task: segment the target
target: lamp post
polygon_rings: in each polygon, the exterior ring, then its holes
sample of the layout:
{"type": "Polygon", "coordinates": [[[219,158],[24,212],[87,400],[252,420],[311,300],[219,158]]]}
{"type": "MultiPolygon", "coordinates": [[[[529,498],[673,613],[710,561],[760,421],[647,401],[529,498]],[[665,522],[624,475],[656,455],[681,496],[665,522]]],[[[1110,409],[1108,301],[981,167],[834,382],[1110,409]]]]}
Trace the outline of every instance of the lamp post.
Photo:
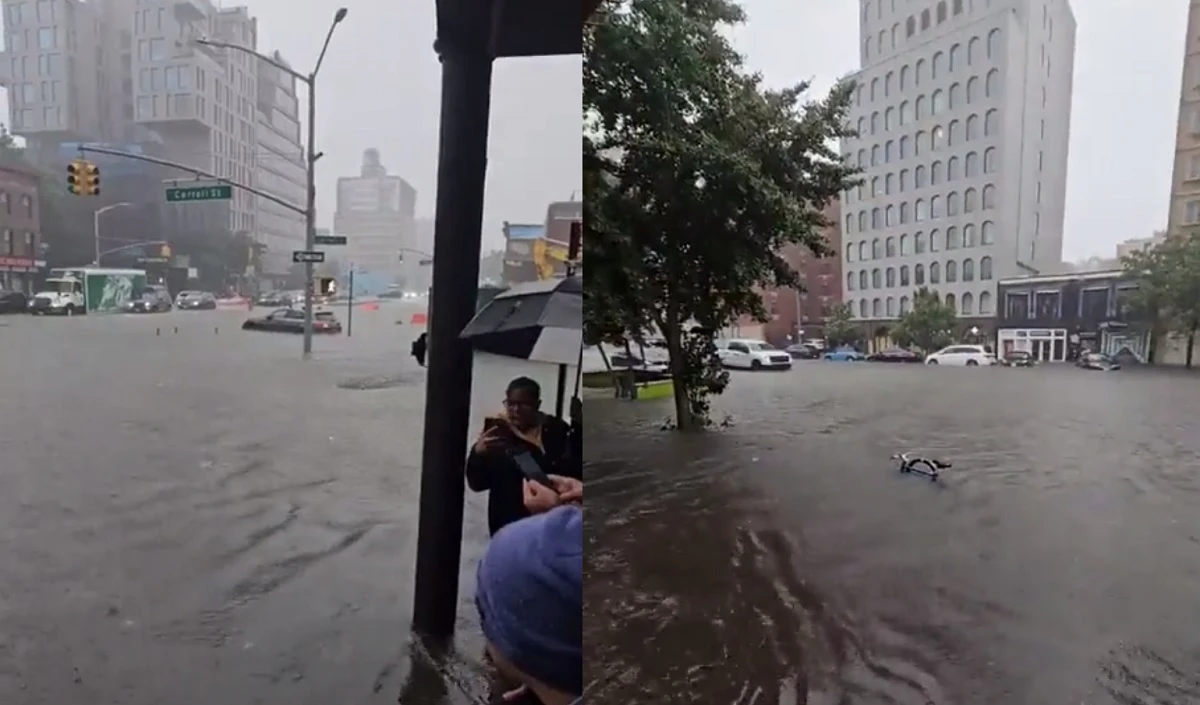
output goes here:
{"type": "Polygon", "coordinates": [[[94,212],[93,222],[94,238],[94,262],[96,266],[100,266],[101,253],[100,224],[100,216],[105,213],[123,207],[132,207],[134,204],[127,202],[121,202],[101,207],[94,212]]]}
{"type": "MultiPolygon", "coordinates": [[[[345,18],[348,12],[344,6],[336,11],[313,69],[306,75],[249,48],[218,40],[196,39],[196,44],[239,51],[254,56],[306,85],[309,93],[306,159],[307,165],[306,237],[305,250],[312,251],[315,247],[315,203],[316,199],[315,182],[315,164],[322,154],[315,151],[315,117],[316,79],[335,29],[345,18]]],[[[314,263],[305,262],[305,289],[303,355],[306,359],[311,356],[313,323],[313,291],[314,263]]]]}

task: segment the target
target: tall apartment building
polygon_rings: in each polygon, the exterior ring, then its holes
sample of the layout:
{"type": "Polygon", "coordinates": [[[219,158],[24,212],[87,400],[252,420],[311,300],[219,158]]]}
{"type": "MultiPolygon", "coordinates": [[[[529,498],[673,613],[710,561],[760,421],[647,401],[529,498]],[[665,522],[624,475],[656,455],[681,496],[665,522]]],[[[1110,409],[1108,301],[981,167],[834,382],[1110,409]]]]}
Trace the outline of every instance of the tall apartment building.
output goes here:
{"type": "Polygon", "coordinates": [[[1200,226],[1200,0],[1192,0],[1189,10],[1185,40],[1185,55],[1179,105],[1171,197],[1167,233],[1174,234],[1200,226]]]}
{"type": "Polygon", "coordinates": [[[389,174],[381,162],[378,149],[365,149],[360,176],[338,178],[334,227],[334,233],[348,237],[348,246],[339,249],[338,257],[358,270],[387,277],[393,281],[415,277],[419,267],[421,256],[413,253],[402,253],[402,248],[415,248],[415,189],[401,177],[389,174]]]}
{"type": "Polygon", "coordinates": [[[965,317],[993,315],[997,280],[1060,264],[1076,25],[1068,0],[861,0],[860,45],[862,68],[853,78],[857,84],[851,119],[859,135],[843,143],[843,154],[862,169],[863,185],[842,194],[844,300],[852,303],[856,316],[865,320],[894,319],[908,310],[914,288],[933,287],[965,317]]]}
{"type": "MultiPolygon", "coordinates": [[[[259,61],[256,118],[255,186],[303,208],[306,203],[307,176],[302,142],[296,79],[276,66],[259,61]]],[[[258,207],[256,215],[256,241],[266,247],[262,260],[263,273],[270,276],[286,276],[291,266],[291,251],[305,249],[305,221],[304,216],[265,199],[257,199],[258,207]]],[[[280,65],[289,65],[276,51],[271,58],[280,65]]]]}

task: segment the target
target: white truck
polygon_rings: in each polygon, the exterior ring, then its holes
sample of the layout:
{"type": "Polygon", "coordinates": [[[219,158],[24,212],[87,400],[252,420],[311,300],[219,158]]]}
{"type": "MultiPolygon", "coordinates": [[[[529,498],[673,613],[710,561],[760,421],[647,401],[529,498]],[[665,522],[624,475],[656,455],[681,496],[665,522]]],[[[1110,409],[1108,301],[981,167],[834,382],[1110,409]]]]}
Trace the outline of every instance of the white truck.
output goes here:
{"type": "Polygon", "coordinates": [[[89,267],[52,269],[43,290],[35,294],[29,305],[29,311],[34,315],[76,315],[90,312],[103,313],[123,311],[135,294],[146,287],[146,274],[144,270],[89,267]]]}

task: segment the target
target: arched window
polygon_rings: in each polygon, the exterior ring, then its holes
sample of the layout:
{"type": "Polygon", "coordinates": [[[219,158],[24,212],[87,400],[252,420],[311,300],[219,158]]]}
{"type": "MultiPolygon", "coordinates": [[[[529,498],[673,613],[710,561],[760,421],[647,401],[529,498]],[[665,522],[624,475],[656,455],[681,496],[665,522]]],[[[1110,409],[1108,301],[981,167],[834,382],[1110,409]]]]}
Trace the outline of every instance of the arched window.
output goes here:
{"type": "Polygon", "coordinates": [[[896,256],[896,243],[894,237],[888,237],[885,246],[886,256],[891,258],[896,256]]]}
{"type": "Polygon", "coordinates": [[[880,208],[876,207],[871,210],[871,229],[878,229],[882,227],[881,217],[881,213],[880,208]]]}
{"type": "Polygon", "coordinates": [[[901,296],[899,304],[899,312],[901,316],[906,315],[909,311],[909,300],[907,296],[901,296]]]}
{"type": "Polygon", "coordinates": [[[909,140],[908,136],[902,136],[899,141],[899,158],[902,160],[908,158],[910,155],[909,140]]]}
{"type": "Polygon", "coordinates": [[[899,282],[900,286],[910,286],[910,271],[907,265],[900,266],[899,275],[899,282]]]}
{"type": "Polygon", "coordinates": [[[899,220],[900,224],[905,224],[909,222],[910,214],[909,212],[910,210],[908,202],[902,202],[900,205],[899,220]]]}
{"type": "Polygon", "coordinates": [[[896,111],[894,107],[890,107],[886,109],[884,120],[884,127],[885,131],[889,131],[894,128],[896,124],[895,121],[896,111]]]}
{"type": "Polygon", "coordinates": [[[917,264],[914,268],[914,285],[919,286],[925,284],[925,269],[923,265],[917,264]]]}
{"type": "Polygon", "coordinates": [[[984,136],[991,136],[996,134],[998,130],[998,110],[992,109],[985,114],[984,127],[984,136]]]}
{"type": "Polygon", "coordinates": [[[974,261],[969,258],[962,261],[962,282],[969,282],[974,281],[974,261]]]}
{"type": "Polygon", "coordinates": [[[994,224],[990,221],[984,221],[981,227],[981,244],[986,246],[994,244],[994,224]]]}
{"type": "Polygon", "coordinates": [[[893,205],[887,205],[885,212],[885,227],[892,227],[895,223],[895,210],[893,205]]]}
{"type": "Polygon", "coordinates": [[[893,88],[895,77],[894,72],[890,71],[885,75],[884,84],[884,96],[889,97],[893,88]]]}
{"type": "Polygon", "coordinates": [[[956,300],[954,294],[948,292],[945,297],[945,303],[947,307],[953,310],[957,310],[956,307],[956,300]]]}
{"type": "Polygon", "coordinates": [[[872,177],[870,184],[870,194],[872,198],[876,197],[879,193],[879,177],[872,177]]]}
{"type": "Polygon", "coordinates": [[[929,252],[934,253],[941,251],[943,243],[942,239],[943,237],[942,233],[937,229],[932,229],[929,234],[929,252]]]}
{"type": "Polygon", "coordinates": [[[931,25],[931,16],[929,8],[921,11],[920,18],[921,22],[920,25],[922,31],[929,29],[931,25]]]}
{"type": "Polygon", "coordinates": [[[967,118],[966,127],[966,140],[969,141],[979,138],[979,120],[978,116],[973,114],[967,118]]]}
{"type": "Polygon", "coordinates": [[[953,217],[958,215],[960,211],[960,198],[958,192],[952,190],[947,196],[947,217],[953,217]]]}
{"type": "Polygon", "coordinates": [[[971,65],[980,59],[981,41],[979,37],[973,37],[969,42],[967,56],[968,65],[971,65]]]}
{"type": "Polygon", "coordinates": [[[870,87],[870,101],[875,102],[879,96],[879,80],[880,79],[876,78],[871,80],[870,87]]]}
{"type": "Polygon", "coordinates": [[[885,194],[890,194],[894,191],[895,181],[895,175],[892,173],[888,173],[885,178],[885,194]]]}
{"type": "Polygon", "coordinates": [[[968,248],[976,246],[976,237],[975,226],[972,224],[966,224],[963,229],[963,246],[968,248]]]}
{"type": "Polygon", "coordinates": [[[865,117],[860,117],[857,123],[857,135],[855,136],[861,137],[865,136],[865,131],[867,126],[865,117]]]}
{"type": "Polygon", "coordinates": [[[948,107],[951,111],[962,106],[962,89],[960,83],[954,83],[949,87],[948,100],[948,107]]]}
{"type": "Polygon", "coordinates": [[[948,9],[945,1],[941,0],[936,7],[936,17],[939,24],[947,20],[948,16],[948,9]]]}
{"type": "Polygon", "coordinates": [[[872,302],[872,314],[874,318],[881,318],[883,314],[882,311],[882,304],[881,299],[875,298],[872,302]]]}
{"type": "Polygon", "coordinates": [[[990,210],[995,208],[995,187],[991,184],[984,186],[982,193],[982,210],[990,210]]]}
{"type": "Polygon", "coordinates": [[[882,287],[882,272],[878,267],[872,270],[871,282],[872,280],[872,287],[877,289],[882,287]]]}
{"type": "MultiPolygon", "coordinates": [[[[973,314],[973,296],[969,292],[963,294],[960,301],[960,311],[962,315],[969,316],[973,314]]],[[[966,275],[966,270],[964,265],[964,273],[963,280],[967,282],[966,275]]]]}
{"type": "Polygon", "coordinates": [[[931,99],[931,115],[937,115],[945,111],[946,107],[945,102],[945,93],[940,89],[933,91],[931,99]]]}
{"type": "Polygon", "coordinates": [[[884,156],[884,163],[889,163],[894,159],[895,146],[894,141],[889,140],[885,143],[884,156]]]}
{"type": "Polygon", "coordinates": [[[968,105],[979,99],[979,81],[977,77],[972,77],[967,81],[966,96],[966,101],[968,105]]]}
{"type": "MultiPolygon", "coordinates": [[[[844,234],[848,235],[853,233],[853,228],[852,230],[853,223],[853,215],[847,215],[845,222],[845,229],[844,234]]],[[[847,261],[851,261],[848,255],[847,261]]]]}
{"type": "Polygon", "coordinates": [[[922,95],[916,98],[915,103],[914,118],[919,121],[928,115],[926,97],[922,95]]]}
{"type": "Polygon", "coordinates": [[[896,286],[896,273],[894,267],[887,267],[885,274],[885,282],[887,288],[892,288],[896,286]]]}
{"type": "Polygon", "coordinates": [[[877,52],[881,54],[883,53],[885,48],[885,44],[886,32],[882,30],[878,33],[877,46],[877,52]]]}
{"type": "Polygon", "coordinates": [[[926,168],[922,165],[915,168],[915,188],[924,188],[927,184],[927,175],[926,168]]]}
{"type": "Polygon", "coordinates": [[[969,152],[966,156],[965,161],[967,178],[971,178],[979,175],[978,153],[974,152],[969,152]]]}
{"type": "Polygon", "coordinates": [[[949,69],[952,73],[961,67],[961,58],[962,48],[960,44],[953,44],[950,50],[949,57],[949,69]]]}
{"type": "Polygon", "coordinates": [[[848,244],[846,248],[845,260],[849,263],[854,261],[853,253],[854,253],[854,244],[848,244]]]}
{"type": "Polygon", "coordinates": [[[919,59],[916,64],[915,85],[920,85],[925,81],[927,70],[927,62],[923,59],[919,59]]]}
{"type": "Polygon", "coordinates": [[[980,293],[978,309],[979,315],[988,315],[992,314],[992,297],[990,293],[985,291],[980,293]]]}
{"type": "Polygon", "coordinates": [[[948,260],[945,266],[945,281],[948,283],[955,283],[957,280],[957,263],[953,260],[948,260]]]}
{"type": "Polygon", "coordinates": [[[865,290],[869,288],[869,275],[867,270],[861,270],[858,275],[859,281],[859,287],[861,290],[865,290]]]}
{"type": "Polygon", "coordinates": [[[868,317],[868,303],[866,299],[859,300],[859,316],[864,319],[868,317]]]}
{"type": "Polygon", "coordinates": [[[901,68],[899,76],[899,88],[902,92],[907,89],[910,81],[910,68],[906,65],[901,68]]]}
{"type": "Polygon", "coordinates": [[[931,181],[931,185],[936,185],[944,181],[945,175],[943,162],[939,161],[934,161],[931,166],[930,177],[931,181]]]}
{"type": "Polygon", "coordinates": [[[872,241],[871,250],[871,255],[872,259],[879,259],[882,255],[882,244],[880,239],[876,238],[872,241]]]}
{"type": "Polygon", "coordinates": [[[914,254],[923,254],[926,250],[924,234],[919,231],[914,236],[914,254]]]}
{"type": "Polygon", "coordinates": [[[995,148],[989,148],[985,150],[983,164],[983,170],[985,174],[990,174],[995,172],[996,168],[996,156],[997,152],[995,148]]]}
{"type": "Polygon", "coordinates": [[[936,79],[943,75],[944,73],[945,56],[943,52],[939,51],[933,55],[931,71],[931,78],[936,79]]]}
{"type": "Polygon", "coordinates": [[[987,38],[987,57],[992,60],[998,56],[1000,49],[1000,45],[1001,33],[999,29],[992,29],[987,38]]]}
{"type": "Polygon", "coordinates": [[[928,217],[928,212],[927,203],[922,199],[917,199],[915,206],[915,218],[918,223],[925,221],[928,217]]]}
{"type": "Polygon", "coordinates": [[[953,14],[956,16],[962,14],[964,5],[963,0],[953,0],[953,14]]]}
{"type": "Polygon", "coordinates": [[[983,281],[988,281],[993,278],[992,265],[992,258],[988,256],[980,258],[979,267],[979,278],[983,281]]]}
{"type": "Polygon", "coordinates": [[[877,112],[873,112],[871,116],[870,122],[871,126],[871,131],[872,135],[877,134],[880,128],[880,114],[877,112]]]}
{"type": "Polygon", "coordinates": [[[964,213],[973,213],[977,208],[977,191],[973,188],[968,188],[964,194],[964,207],[963,209],[964,213]]]}
{"type": "Polygon", "coordinates": [[[946,251],[958,249],[960,244],[959,239],[959,233],[956,227],[951,227],[947,229],[945,236],[945,247],[946,251]]]}
{"type": "Polygon", "coordinates": [[[915,33],[916,29],[915,17],[910,16],[906,20],[906,36],[911,37],[915,33]]]}
{"type": "Polygon", "coordinates": [[[909,173],[907,169],[902,169],[899,173],[899,191],[902,193],[908,189],[909,181],[908,177],[909,173]]]}
{"type": "Polygon", "coordinates": [[[890,32],[890,48],[895,49],[898,44],[899,25],[900,24],[896,23],[892,25],[890,32]]]}
{"type": "Polygon", "coordinates": [[[927,136],[924,131],[918,131],[914,137],[914,156],[918,156],[927,151],[928,151],[928,145],[927,136]]]}
{"type": "Polygon", "coordinates": [[[940,265],[936,262],[934,262],[929,265],[929,284],[939,284],[941,281],[941,274],[940,265]]]}
{"type": "Polygon", "coordinates": [[[942,217],[942,197],[934,195],[930,200],[930,215],[931,219],[937,219],[942,217]]]}
{"type": "Polygon", "coordinates": [[[991,98],[999,97],[999,72],[995,69],[991,69],[986,76],[985,85],[985,96],[991,98]]]}
{"type": "Polygon", "coordinates": [[[952,157],[948,160],[947,167],[947,178],[952,181],[961,178],[961,172],[960,161],[958,157],[952,157]]]}
{"type": "Polygon", "coordinates": [[[890,296],[886,298],[886,315],[889,317],[895,317],[895,299],[890,296]]]}
{"type": "Polygon", "coordinates": [[[900,105],[900,113],[899,124],[902,126],[906,125],[911,122],[912,118],[911,105],[908,101],[903,101],[900,105]]]}
{"type": "Polygon", "coordinates": [[[859,242],[858,247],[858,261],[864,261],[868,259],[867,244],[865,240],[859,242]]]}
{"type": "Polygon", "coordinates": [[[857,166],[860,168],[867,166],[866,155],[865,149],[859,149],[857,155],[857,166]]]}
{"type": "Polygon", "coordinates": [[[853,272],[848,272],[846,275],[846,289],[849,291],[853,291],[855,288],[855,276],[853,272]]]}

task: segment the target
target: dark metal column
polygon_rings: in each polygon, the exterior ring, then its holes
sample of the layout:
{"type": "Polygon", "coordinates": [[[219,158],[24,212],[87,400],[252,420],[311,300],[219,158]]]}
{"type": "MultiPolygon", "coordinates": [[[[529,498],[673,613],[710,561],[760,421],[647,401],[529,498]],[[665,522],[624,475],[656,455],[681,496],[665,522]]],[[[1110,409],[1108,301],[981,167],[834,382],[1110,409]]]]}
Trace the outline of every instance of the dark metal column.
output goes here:
{"type": "Polygon", "coordinates": [[[464,464],[468,446],[473,355],[470,345],[457,337],[476,312],[492,69],[493,61],[480,41],[477,47],[437,45],[443,69],[432,293],[429,308],[438,315],[429,319],[428,363],[413,620],[414,631],[430,637],[448,637],[454,632],[458,594],[465,486],[464,464]]]}

